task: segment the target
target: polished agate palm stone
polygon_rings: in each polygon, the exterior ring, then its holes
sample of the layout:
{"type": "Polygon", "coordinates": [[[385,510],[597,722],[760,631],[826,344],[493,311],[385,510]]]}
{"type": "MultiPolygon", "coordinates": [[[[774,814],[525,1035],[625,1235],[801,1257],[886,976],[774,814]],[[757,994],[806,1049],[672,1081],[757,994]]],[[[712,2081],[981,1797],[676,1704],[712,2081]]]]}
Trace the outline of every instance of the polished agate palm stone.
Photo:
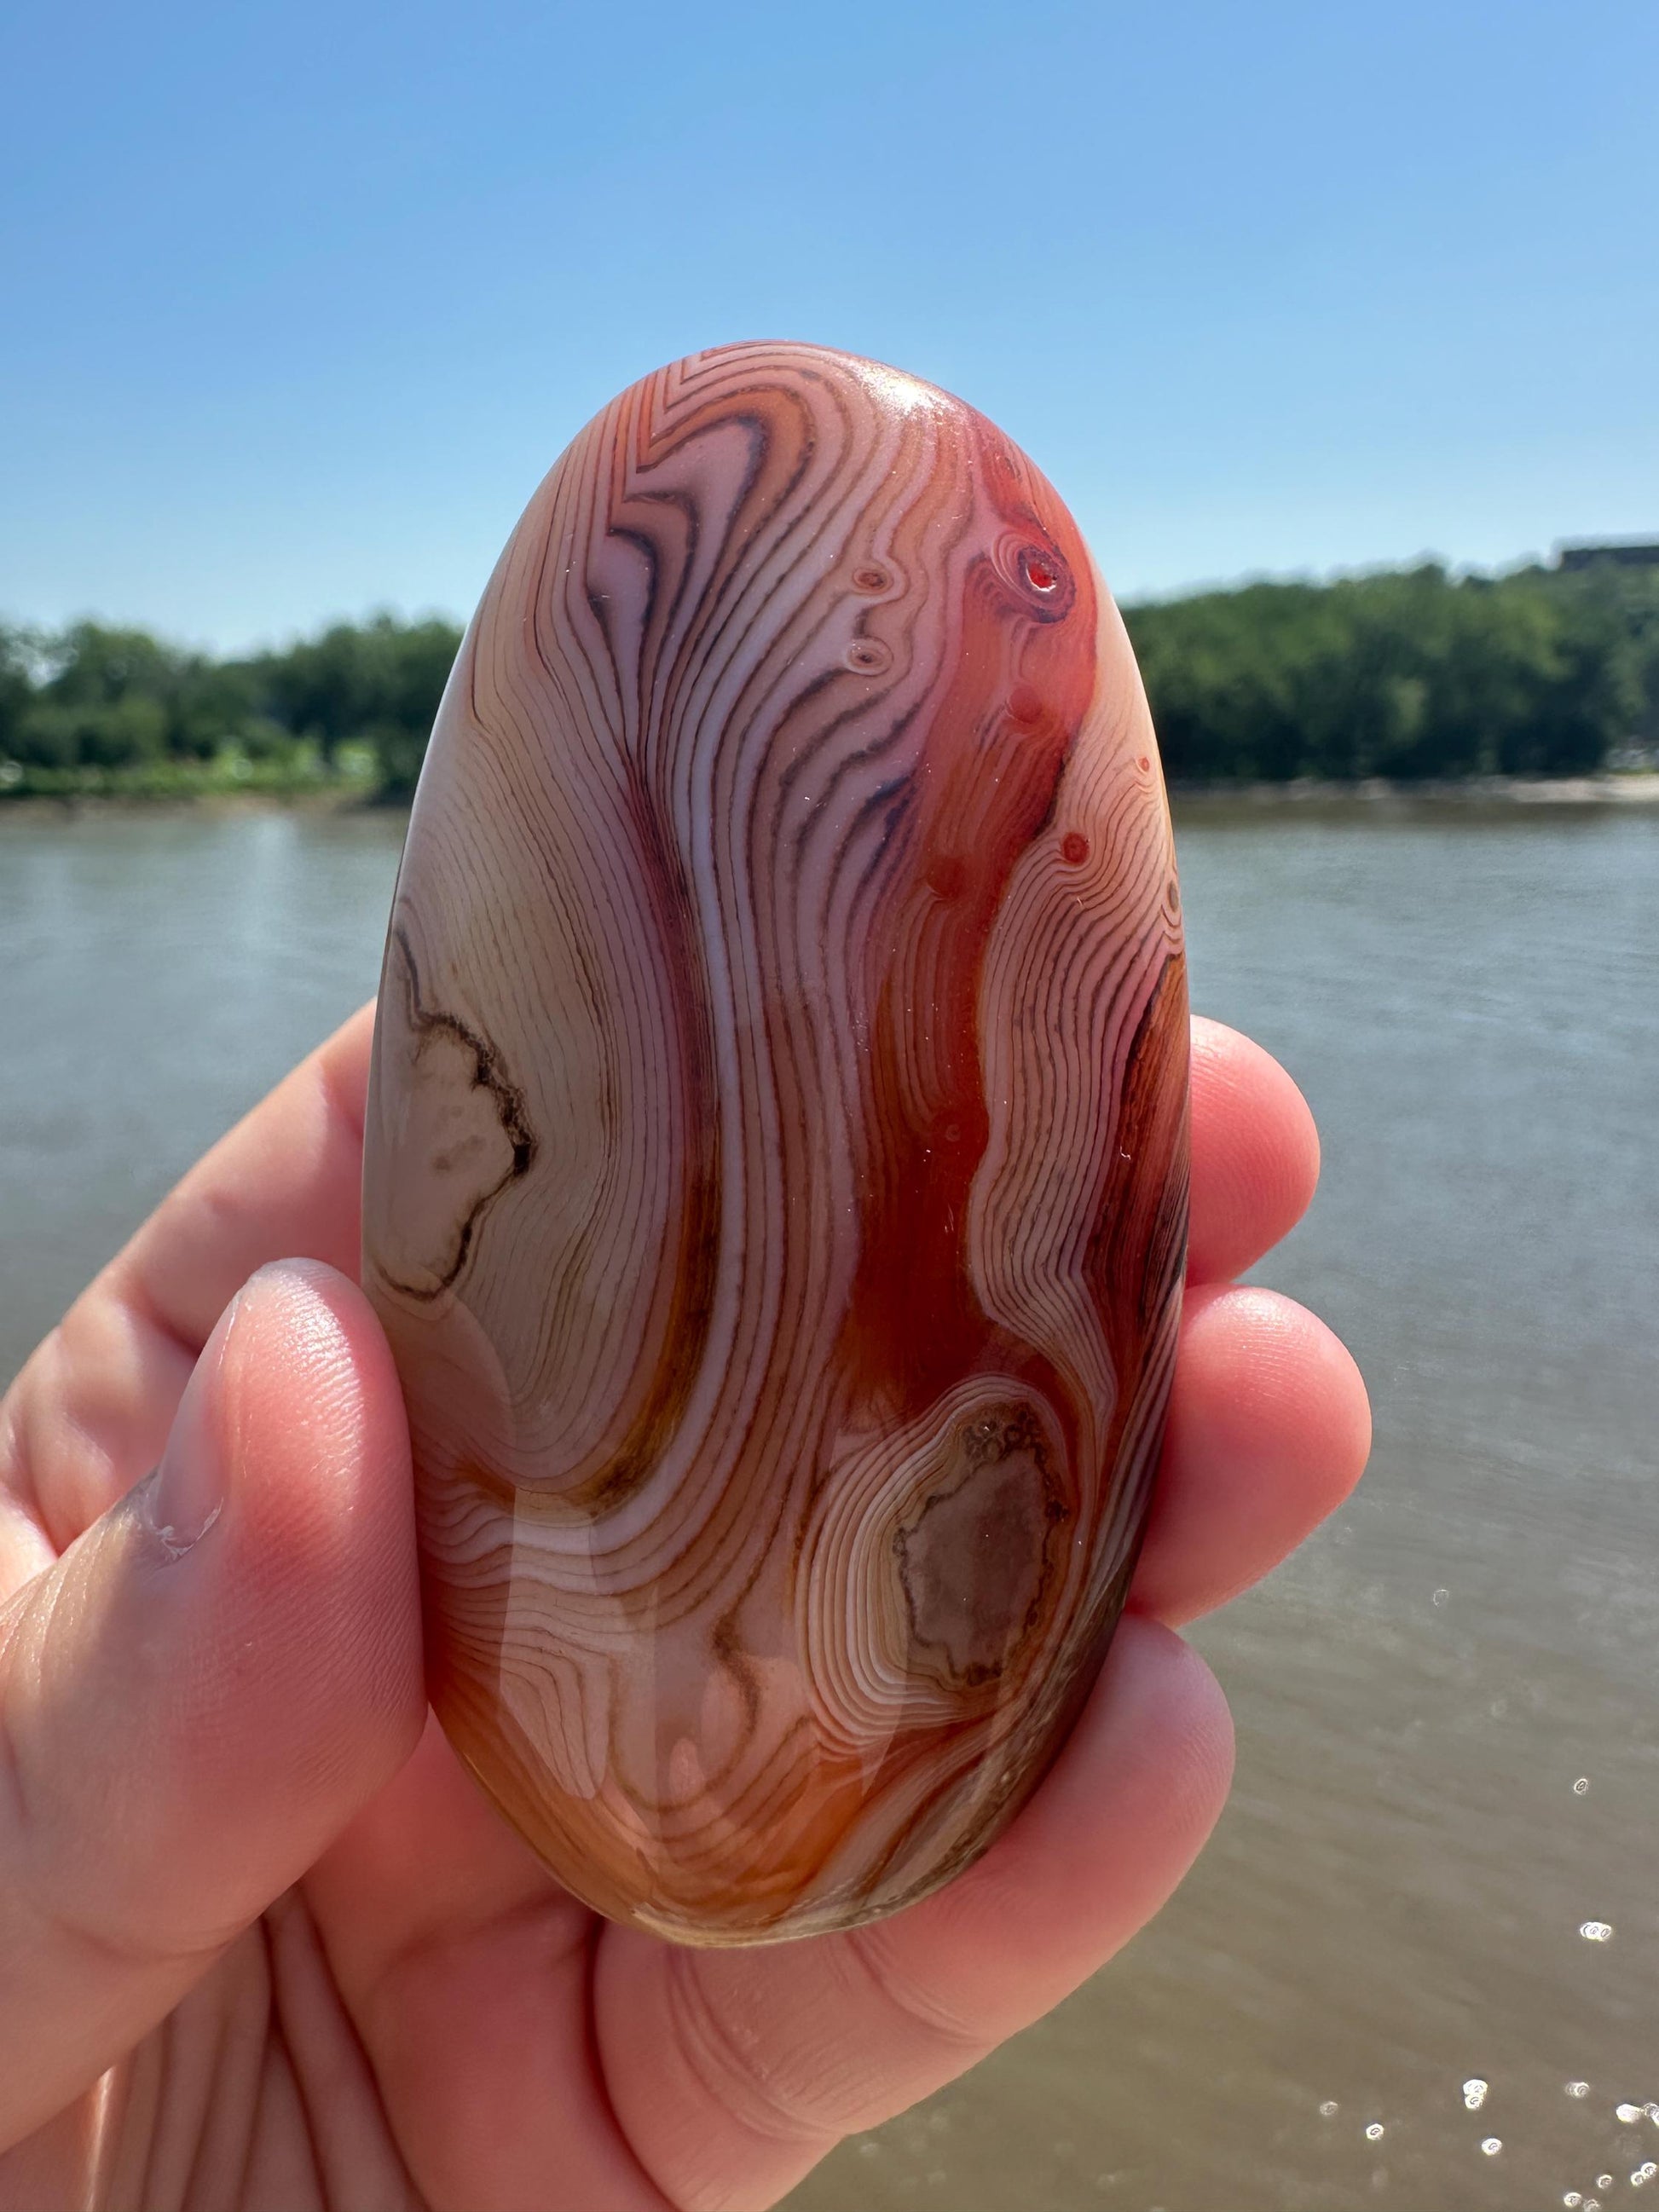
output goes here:
{"type": "Polygon", "coordinates": [[[415,805],[386,955],[368,1128],[364,1279],[393,1344],[412,1424],[433,1699],[452,1743],[503,1813],[568,1887],[608,1915],[688,1942],[762,1942],[854,1924],[919,1898],[975,1859],[1042,1778],[1097,1669],[1125,1594],[1158,1451],[1174,1351],[1185,1231],[1187,1006],[1171,837],[1155,744],[1126,635],[1068,511],[1029,459],[971,408],[904,374],[818,348],[781,343],[718,348],[647,376],[582,430],[537,492],[492,577],[447,690],[415,805]]]}

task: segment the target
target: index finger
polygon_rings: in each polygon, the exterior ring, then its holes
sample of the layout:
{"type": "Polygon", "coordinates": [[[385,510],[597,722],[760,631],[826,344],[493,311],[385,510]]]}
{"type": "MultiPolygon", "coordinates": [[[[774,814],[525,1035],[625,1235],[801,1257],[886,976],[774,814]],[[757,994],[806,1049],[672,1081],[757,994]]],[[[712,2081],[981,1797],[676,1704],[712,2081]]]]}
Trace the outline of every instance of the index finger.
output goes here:
{"type": "MultiPolygon", "coordinates": [[[[29,1516],[55,1551],[61,1551],[157,1462],[189,1375],[220,1314],[252,1273],[278,1258],[317,1259],[357,1279],[362,1126],[374,1008],[366,1006],[308,1056],[189,1171],[27,1362],[0,1407],[0,1487],[29,1516]]],[[[44,1564],[36,1545],[8,1541],[0,1549],[0,1587],[44,1564]]]]}

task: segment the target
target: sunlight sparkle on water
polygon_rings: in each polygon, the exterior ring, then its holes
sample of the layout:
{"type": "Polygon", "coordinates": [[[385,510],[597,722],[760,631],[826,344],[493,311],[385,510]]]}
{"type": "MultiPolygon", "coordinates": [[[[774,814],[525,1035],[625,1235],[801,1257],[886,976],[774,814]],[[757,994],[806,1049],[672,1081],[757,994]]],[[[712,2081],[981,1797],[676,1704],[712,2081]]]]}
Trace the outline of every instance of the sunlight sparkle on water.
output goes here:
{"type": "Polygon", "coordinates": [[[1372,2142],[1381,2139],[1384,2133],[1383,2124],[1375,2122],[1367,2125],[1364,2132],[1366,2139],[1372,2142]]]}
{"type": "Polygon", "coordinates": [[[1467,2109],[1472,2112],[1480,2110],[1488,2093],[1488,2083],[1478,2076],[1465,2081],[1462,2086],[1463,2100],[1467,2109]]]}
{"type": "Polygon", "coordinates": [[[1642,2187],[1659,2174],[1659,2164],[1648,2160],[1632,2172],[1630,2177],[1630,2183],[1632,2187],[1642,2187]]]}
{"type": "Polygon", "coordinates": [[[1496,2156],[1503,2150],[1502,2140],[1495,2136],[1490,2136],[1482,2140],[1480,2147],[1482,2154],[1489,2157],[1496,2156]]]}
{"type": "Polygon", "coordinates": [[[1600,1943],[1612,1940],[1614,1931],[1611,1924],[1604,1922],[1591,1920],[1580,1924],[1578,1931],[1581,1937],[1589,1942],[1600,1943]]]}
{"type": "Polygon", "coordinates": [[[1644,2115],[1645,2107],[1627,2102],[1615,2106],[1615,2116],[1623,2125],[1632,2125],[1644,2115]]]}

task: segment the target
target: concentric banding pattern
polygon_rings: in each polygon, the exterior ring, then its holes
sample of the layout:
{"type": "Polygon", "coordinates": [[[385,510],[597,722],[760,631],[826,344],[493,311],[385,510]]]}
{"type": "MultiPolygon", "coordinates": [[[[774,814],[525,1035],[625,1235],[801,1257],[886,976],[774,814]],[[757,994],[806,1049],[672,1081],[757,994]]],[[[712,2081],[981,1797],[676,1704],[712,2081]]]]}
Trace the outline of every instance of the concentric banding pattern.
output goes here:
{"type": "Polygon", "coordinates": [[[869,1917],[933,1887],[983,1847],[1042,1772],[1099,1661],[1131,1567],[1166,1399],[1184,1248],[1186,1020],[1178,902],[1157,754],[1127,641],[1073,521],[1030,462],[971,409],[899,373],[816,348],[775,343],[695,355],[631,387],[580,434],[530,503],[471,627],[438,720],[400,873],[377,1032],[365,1191],[365,1278],[397,1351],[416,1444],[434,1698],[452,1740],[554,1870],[603,1910],[690,1941],[758,1941],[869,1917]]]}

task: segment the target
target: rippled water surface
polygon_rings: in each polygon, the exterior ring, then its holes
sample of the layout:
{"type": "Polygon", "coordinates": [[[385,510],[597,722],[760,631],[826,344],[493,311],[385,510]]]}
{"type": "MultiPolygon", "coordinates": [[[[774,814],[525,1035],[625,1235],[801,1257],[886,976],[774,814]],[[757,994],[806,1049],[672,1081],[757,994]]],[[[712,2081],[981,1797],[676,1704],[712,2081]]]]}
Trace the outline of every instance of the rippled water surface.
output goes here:
{"type": "MultiPolygon", "coordinates": [[[[1648,2200],[1631,2179],[1658,2155],[1659,1862],[1659,818],[1559,813],[1401,817],[1203,811],[1181,823],[1195,1004],[1256,1033],[1304,1083],[1324,1127],[1327,1177],[1313,1215],[1261,1273],[1324,1311],[1359,1355],[1377,1404],[1376,1458],[1356,1501],[1265,1589],[1197,1632],[1240,1722],[1237,1792],[1208,1856],[1162,1920],[1071,2002],[955,2089],[836,2155],[791,2200],[797,2212],[871,2212],[928,2202],[960,2212],[1066,2212],[1093,2204],[1179,2212],[1331,2212],[1382,2203],[1416,2212],[1648,2200]]],[[[194,1154],[374,986],[400,833],[395,820],[276,816],[0,819],[0,1369],[9,1372],[55,1312],[194,1154]]]]}

